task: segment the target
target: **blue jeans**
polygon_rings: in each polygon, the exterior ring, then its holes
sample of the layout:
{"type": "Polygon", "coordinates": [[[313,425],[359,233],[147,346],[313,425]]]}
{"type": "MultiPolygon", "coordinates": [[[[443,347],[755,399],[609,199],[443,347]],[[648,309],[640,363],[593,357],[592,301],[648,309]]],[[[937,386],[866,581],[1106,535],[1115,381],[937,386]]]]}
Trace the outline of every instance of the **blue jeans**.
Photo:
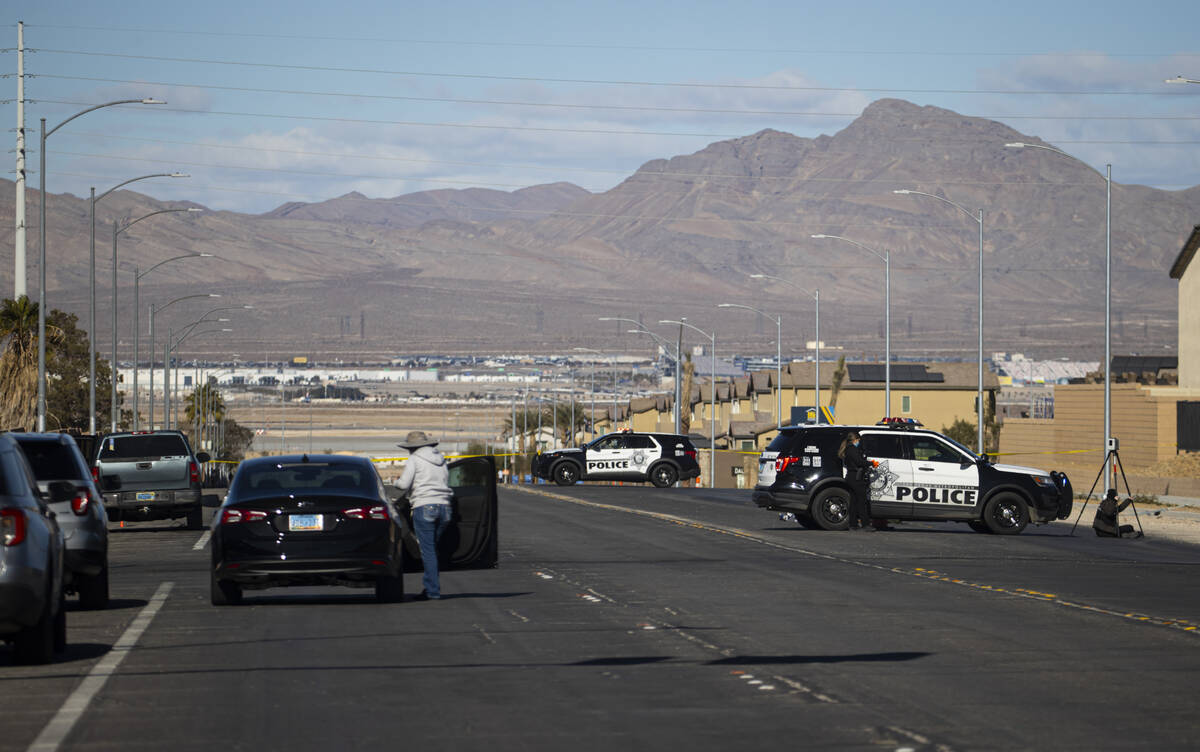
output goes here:
{"type": "Polygon", "coordinates": [[[413,526],[419,544],[424,572],[422,581],[425,594],[431,598],[440,598],[438,543],[451,522],[452,516],[452,508],[450,504],[429,504],[416,507],[413,511],[413,526]]]}

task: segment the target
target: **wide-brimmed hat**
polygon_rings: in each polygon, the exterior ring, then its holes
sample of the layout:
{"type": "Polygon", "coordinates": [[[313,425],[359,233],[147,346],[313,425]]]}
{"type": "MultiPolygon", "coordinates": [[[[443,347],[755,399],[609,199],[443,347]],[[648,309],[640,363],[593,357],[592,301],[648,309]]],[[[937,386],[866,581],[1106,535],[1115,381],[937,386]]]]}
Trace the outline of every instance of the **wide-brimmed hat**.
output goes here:
{"type": "Polygon", "coordinates": [[[397,445],[406,449],[413,450],[425,446],[435,446],[439,443],[422,431],[410,431],[403,442],[397,445]]]}

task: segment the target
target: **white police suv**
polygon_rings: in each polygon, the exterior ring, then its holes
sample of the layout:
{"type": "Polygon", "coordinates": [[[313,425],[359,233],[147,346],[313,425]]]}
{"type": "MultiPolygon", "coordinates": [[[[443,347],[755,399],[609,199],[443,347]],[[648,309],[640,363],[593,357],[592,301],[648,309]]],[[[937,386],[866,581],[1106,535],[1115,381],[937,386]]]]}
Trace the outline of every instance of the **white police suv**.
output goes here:
{"type": "Polygon", "coordinates": [[[686,480],[700,476],[696,448],[685,435],[623,431],[604,435],[578,448],[570,448],[538,454],[531,469],[536,478],[553,479],[558,485],[571,485],[581,480],[615,480],[641,482],[649,481],[659,488],[671,486],[679,480],[686,480]]]}
{"type": "Polygon", "coordinates": [[[1073,488],[1065,474],[1032,468],[993,463],[942,434],[924,429],[913,419],[888,419],[874,426],[797,426],[784,428],[766,451],[774,453],[774,477],[769,485],[757,484],[752,498],[759,507],[793,514],[802,525],[828,530],[848,529],[851,492],[837,451],[846,434],[855,430],[862,438],[860,449],[867,458],[879,462],[870,484],[871,515],[875,519],[960,521],[968,524],[973,530],[998,534],[1019,534],[1031,520],[1038,524],[1069,517],[1073,503],[1073,488]]]}

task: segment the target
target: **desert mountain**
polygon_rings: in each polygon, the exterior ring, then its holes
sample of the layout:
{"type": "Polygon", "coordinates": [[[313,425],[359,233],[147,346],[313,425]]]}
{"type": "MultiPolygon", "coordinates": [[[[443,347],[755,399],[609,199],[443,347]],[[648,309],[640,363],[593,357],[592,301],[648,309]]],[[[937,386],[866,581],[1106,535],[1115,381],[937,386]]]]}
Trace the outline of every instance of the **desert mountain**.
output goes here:
{"type": "MultiPolygon", "coordinates": [[[[1029,350],[1044,356],[1097,356],[1101,346],[1105,196],[1103,175],[1075,160],[1035,149],[1005,149],[1006,141],[1042,142],[999,123],[888,98],[871,104],[851,125],[834,135],[808,139],[772,130],[709,145],[696,153],[649,161],[615,188],[597,195],[563,182],[507,193],[482,189],[430,191],[382,200],[351,194],[315,204],[288,204],[261,216],[226,212],[170,216],[140,226],[121,239],[121,260],[143,267],[188,250],[219,254],[221,260],[172,263],[142,282],[143,299],[164,299],[203,287],[258,309],[237,326],[233,344],[196,345],[199,351],[234,351],[246,358],[295,354],[377,357],[413,351],[471,352],[567,350],[571,347],[648,347],[650,342],[624,333],[628,325],[598,324],[598,316],[623,316],[653,322],[681,316],[718,336],[719,352],[774,351],[774,329],[747,312],[717,311],[719,301],[752,305],[784,316],[785,352],[812,338],[812,300],[787,285],[763,285],[748,274],[768,273],[822,293],[822,340],[854,354],[881,355],[884,263],[866,250],[812,234],[841,235],[891,257],[893,352],[901,356],[974,357],[979,206],[984,210],[987,350],[1029,350]],[[971,216],[935,199],[892,193],[898,188],[936,194],[965,207],[971,216]]],[[[1113,183],[1114,351],[1160,352],[1174,346],[1176,284],[1166,272],[1200,212],[1200,187],[1177,192],[1113,183]]],[[[53,194],[49,199],[52,304],[82,312],[87,300],[87,201],[53,194]]],[[[105,200],[101,224],[168,205],[126,190],[105,200]]],[[[11,212],[12,183],[0,183],[0,212],[11,212]]],[[[102,307],[107,304],[108,255],[101,253],[102,307]]],[[[36,259],[36,226],[30,232],[30,259],[36,259]]],[[[11,262],[0,273],[11,281],[11,262]]]]}

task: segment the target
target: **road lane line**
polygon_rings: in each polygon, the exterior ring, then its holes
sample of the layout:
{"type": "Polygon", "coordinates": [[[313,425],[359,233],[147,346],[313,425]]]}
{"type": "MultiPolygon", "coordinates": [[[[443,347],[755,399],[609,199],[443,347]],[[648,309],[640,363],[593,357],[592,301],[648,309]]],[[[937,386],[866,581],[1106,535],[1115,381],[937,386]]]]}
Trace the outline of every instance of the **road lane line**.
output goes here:
{"type": "Polygon", "coordinates": [[[149,601],[108,652],[93,668],[71,695],[67,698],[52,719],[28,748],[29,752],[52,752],[58,749],[75,724],[86,710],[91,702],[136,644],[166,600],[173,587],[174,582],[162,582],[149,601]]]}
{"type": "Polygon", "coordinates": [[[1011,588],[951,578],[931,569],[893,567],[820,552],[780,543],[745,529],[720,526],[680,516],[579,499],[561,494],[516,485],[512,487],[522,492],[576,505],[624,513],[742,539],[762,545],[829,561],[912,577],[951,584],[976,590],[981,592],[1026,599],[1090,613],[1119,618],[1134,623],[1155,625],[1194,635],[1200,635],[1200,625],[1187,620],[1137,613],[1127,613],[1117,610],[1062,598],[1054,594],[1018,588],[1011,588]]]}
{"type": "Polygon", "coordinates": [[[212,533],[211,529],[204,532],[193,546],[193,550],[201,550],[207,545],[212,533]]]}

